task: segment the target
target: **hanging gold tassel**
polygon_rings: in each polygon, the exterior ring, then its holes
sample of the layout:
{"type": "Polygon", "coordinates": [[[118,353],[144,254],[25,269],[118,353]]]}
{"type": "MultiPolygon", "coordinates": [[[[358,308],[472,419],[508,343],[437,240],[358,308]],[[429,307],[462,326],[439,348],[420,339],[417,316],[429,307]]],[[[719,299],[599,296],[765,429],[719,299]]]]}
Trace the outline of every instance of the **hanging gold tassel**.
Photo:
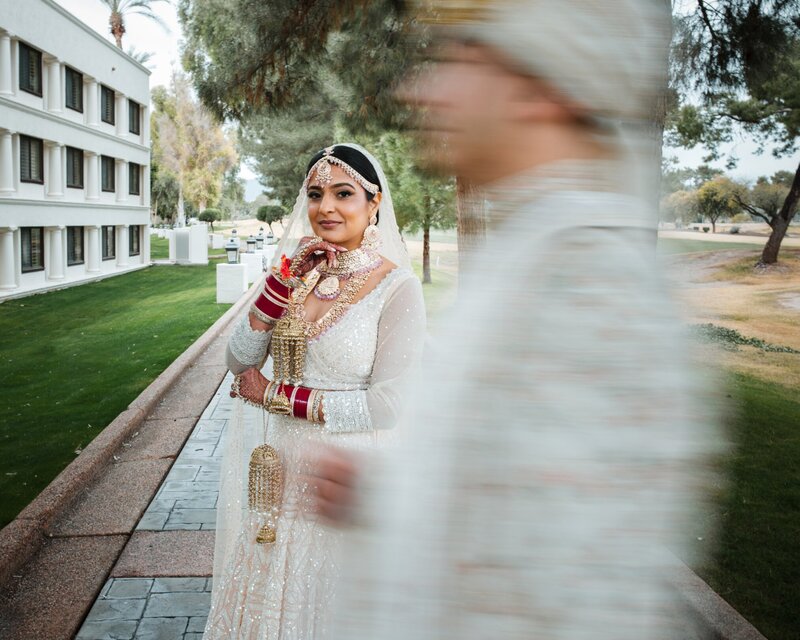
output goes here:
{"type": "Polygon", "coordinates": [[[302,382],[307,350],[307,340],[302,322],[290,314],[286,314],[276,325],[273,331],[271,349],[274,365],[274,382],[279,385],[277,392],[268,404],[267,410],[272,413],[283,415],[291,415],[291,409],[290,402],[283,389],[282,384],[296,385],[302,382]]]}
{"type": "Polygon", "coordinates": [[[257,544],[272,543],[276,542],[276,523],[279,513],[283,488],[283,471],[277,453],[273,447],[263,444],[254,449],[251,455],[249,466],[248,489],[248,497],[249,509],[267,517],[267,522],[261,526],[256,537],[257,544]]]}

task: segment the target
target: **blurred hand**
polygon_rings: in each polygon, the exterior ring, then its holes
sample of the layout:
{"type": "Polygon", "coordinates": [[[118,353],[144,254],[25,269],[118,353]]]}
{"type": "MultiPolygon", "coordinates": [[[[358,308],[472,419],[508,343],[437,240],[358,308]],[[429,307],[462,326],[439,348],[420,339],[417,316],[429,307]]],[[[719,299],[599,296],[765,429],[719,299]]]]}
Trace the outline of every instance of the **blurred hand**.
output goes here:
{"type": "Polygon", "coordinates": [[[358,461],[352,453],[344,450],[332,447],[325,447],[319,454],[313,466],[313,475],[305,479],[314,489],[313,508],[321,517],[336,525],[345,525],[351,522],[352,512],[357,500],[356,486],[358,477],[358,461]]]}

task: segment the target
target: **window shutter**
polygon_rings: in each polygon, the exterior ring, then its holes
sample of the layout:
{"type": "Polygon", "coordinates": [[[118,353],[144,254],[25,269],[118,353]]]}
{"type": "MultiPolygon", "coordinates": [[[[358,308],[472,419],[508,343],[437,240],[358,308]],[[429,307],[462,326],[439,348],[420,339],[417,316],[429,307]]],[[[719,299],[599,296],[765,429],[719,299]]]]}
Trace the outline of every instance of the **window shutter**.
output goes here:
{"type": "Polygon", "coordinates": [[[21,178],[23,180],[31,180],[31,148],[30,139],[21,136],[20,141],[20,156],[21,178]]]}
{"type": "Polygon", "coordinates": [[[31,140],[29,141],[30,147],[30,178],[34,180],[40,180],[43,178],[42,169],[42,155],[43,149],[41,141],[31,140]]]}

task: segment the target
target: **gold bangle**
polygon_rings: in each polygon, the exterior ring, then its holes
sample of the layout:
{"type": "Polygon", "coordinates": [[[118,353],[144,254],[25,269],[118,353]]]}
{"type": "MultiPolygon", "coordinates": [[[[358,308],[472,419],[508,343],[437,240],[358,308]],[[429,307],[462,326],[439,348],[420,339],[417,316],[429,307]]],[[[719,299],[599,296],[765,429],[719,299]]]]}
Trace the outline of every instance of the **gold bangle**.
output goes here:
{"type": "Polygon", "coordinates": [[[270,390],[274,383],[274,381],[268,381],[268,383],[265,389],[262,400],[262,405],[263,403],[264,407],[268,406],[269,396],[269,394],[270,390]]]}
{"type": "Polygon", "coordinates": [[[320,411],[322,407],[322,402],[324,398],[324,392],[320,392],[314,399],[312,415],[313,419],[315,423],[321,423],[323,422],[320,416],[320,411]]]}
{"type": "Polygon", "coordinates": [[[313,403],[318,390],[312,389],[310,393],[309,397],[307,401],[306,413],[306,417],[307,421],[312,423],[314,422],[313,417],[313,403]]]}

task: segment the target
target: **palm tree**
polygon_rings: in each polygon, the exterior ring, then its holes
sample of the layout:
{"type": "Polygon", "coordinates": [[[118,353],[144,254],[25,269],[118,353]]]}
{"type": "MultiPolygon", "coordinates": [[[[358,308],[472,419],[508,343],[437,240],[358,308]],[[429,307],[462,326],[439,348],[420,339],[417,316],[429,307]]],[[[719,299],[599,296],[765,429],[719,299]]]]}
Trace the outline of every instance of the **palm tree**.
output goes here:
{"type": "Polygon", "coordinates": [[[125,17],[132,14],[137,14],[142,15],[154,21],[168,31],[167,25],[153,10],[152,5],[157,2],[169,2],[169,0],[99,0],[111,11],[109,19],[110,31],[114,37],[119,48],[122,48],[122,36],[126,33],[125,22],[125,17]]]}
{"type": "Polygon", "coordinates": [[[132,58],[144,66],[148,66],[147,63],[153,58],[154,54],[153,52],[138,51],[135,47],[128,47],[127,54],[132,58]]]}

